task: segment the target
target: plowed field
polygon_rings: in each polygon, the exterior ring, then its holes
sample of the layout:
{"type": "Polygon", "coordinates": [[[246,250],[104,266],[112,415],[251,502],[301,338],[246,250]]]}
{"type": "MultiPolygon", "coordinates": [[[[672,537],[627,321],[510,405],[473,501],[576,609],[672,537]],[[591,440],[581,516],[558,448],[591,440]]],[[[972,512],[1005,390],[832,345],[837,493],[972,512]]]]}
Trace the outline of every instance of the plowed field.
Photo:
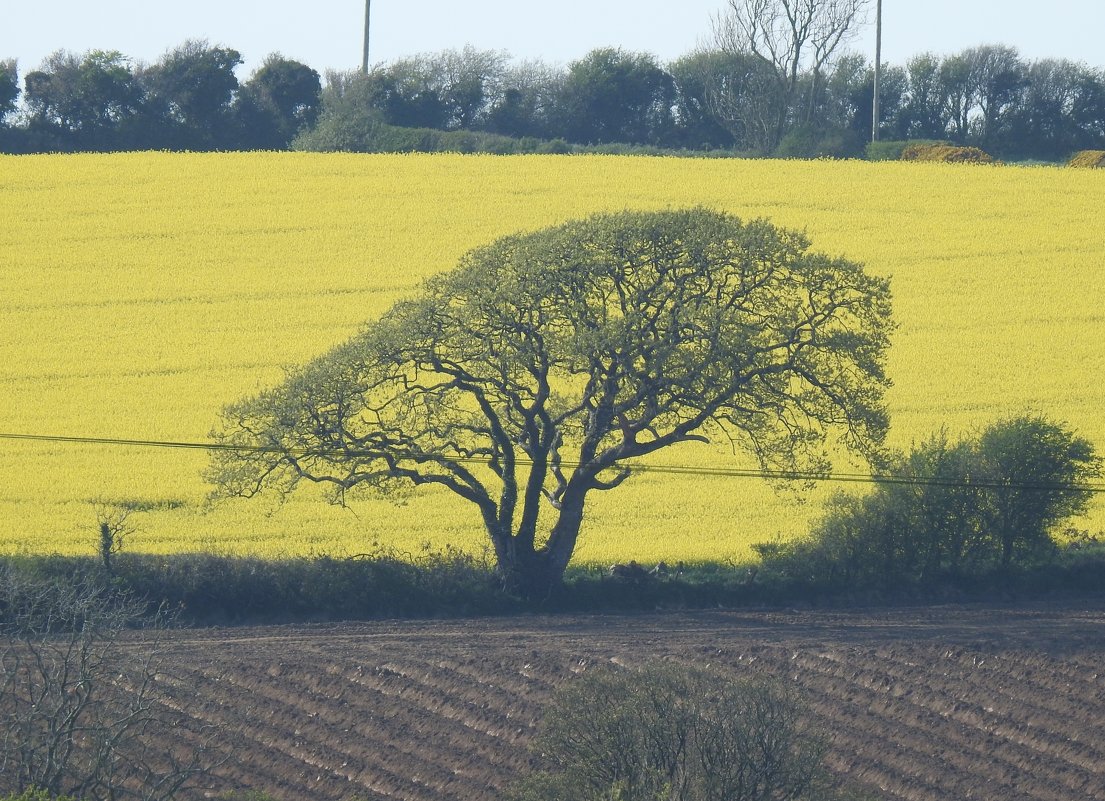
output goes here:
{"type": "Polygon", "coordinates": [[[791,678],[808,692],[815,714],[831,734],[830,768],[888,800],[943,801],[973,798],[1007,801],[1082,801],[1105,798],[1105,602],[1081,605],[954,607],[869,611],[711,612],[592,617],[518,618],[455,622],[408,622],[179,631],[165,643],[173,667],[200,680],[201,692],[188,704],[198,723],[224,726],[227,762],[220,770],[221,785],[261,789],[281,799],[404,799],[412,801],[478,801],[492,799],[530,764],[526,746],[552,689],[589,667],[611,661],[628,666],[655,658],[705,662],[735,673],[762,672],[791,678]]]}

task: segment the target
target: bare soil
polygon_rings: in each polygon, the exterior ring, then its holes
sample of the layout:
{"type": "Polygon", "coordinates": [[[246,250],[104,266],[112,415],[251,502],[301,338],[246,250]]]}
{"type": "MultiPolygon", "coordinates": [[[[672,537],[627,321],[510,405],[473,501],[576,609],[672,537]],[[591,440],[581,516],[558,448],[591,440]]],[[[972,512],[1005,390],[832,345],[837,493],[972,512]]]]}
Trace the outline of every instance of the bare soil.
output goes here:
{"type": "Polygon", "coordinates": [[[918,801],[989,799],[997,801],[1087,801],[1105,798],[1105,601],[1054,604],[965,606],[843,611],[715,611],[616,616],[523,617],[442,622],[392,622],[176,631],[163,644],[174,673],[201,682],[198,696],[178,699],[193,713],[197,731],[212,723],[224,728],[224,763],[211,793],[234,787],[261,790],[288,801],[346,799],[431,801],[489,801],[533,764],[527,746],[554,687],[595,665],[612,662],[628,666],[659,658],[707,663],[735,674],[764,673],[791,679],[806,690],[814,713],[832,738],[828,767],[879,798],[918,801]]]}

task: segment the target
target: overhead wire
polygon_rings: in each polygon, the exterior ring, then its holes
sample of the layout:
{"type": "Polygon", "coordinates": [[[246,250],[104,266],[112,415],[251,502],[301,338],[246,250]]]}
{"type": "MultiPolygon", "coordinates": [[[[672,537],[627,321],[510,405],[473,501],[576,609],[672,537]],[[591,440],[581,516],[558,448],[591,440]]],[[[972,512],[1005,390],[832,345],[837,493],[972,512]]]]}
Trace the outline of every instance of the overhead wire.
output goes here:
{"type": "MultiPolygon", "coordinates": [[[[654,464],[623,463],[616,465],[634,472],[725,478],[755,478],[779,481],[896,484],[940,487],[1050,491],[1059,490],[1093,493],[1105,493],[1105,482],[1020,482],[979,479],[967,481],[932,477],[872,473],[818,472],[654,464]]],[[[293,453],[298,455],[343,456],[369,455],[354,448],[341,450],[311,449],[286,449],[281,447],[240,445],[225,443],[135,439],[66,435],[52,435],[0,432],[0,440],[86,445],[216,451],[229,451],[245,453],[293,453]]],[[[479,457],[450,456],[447,460],[467,464],[487,464],[490,460],[479,457]]],[[[561,466],[571,468],[581,466],[578,462],[560,461],[561,466]]],[[[516,464],[533,464],[529,459],[516,459],[516,464]]]]}

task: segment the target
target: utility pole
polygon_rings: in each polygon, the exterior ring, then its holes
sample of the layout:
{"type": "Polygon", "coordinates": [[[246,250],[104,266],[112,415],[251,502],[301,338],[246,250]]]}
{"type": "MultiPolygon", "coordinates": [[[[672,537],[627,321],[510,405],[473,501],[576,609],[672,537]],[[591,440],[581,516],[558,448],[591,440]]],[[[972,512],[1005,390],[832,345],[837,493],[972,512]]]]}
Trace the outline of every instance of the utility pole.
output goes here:
{"type": "Polygon", "coordinates": [[[367,75],[369,71],[369,53],[370,31],[370,18],[371,0],[366,0],[365,5],[365,16],[364,27],[363,50],[362,73],[367,75]]]}
{"type": "Polygon", "coordinates": [[[879,137],[880,107],[879,97],[881,70],[881,47],[882,25],[882,0],[877,0],[876,15],[876,44],[874,74],[873,106],[872,123],[872,142],[878,141],[879,137]]]}

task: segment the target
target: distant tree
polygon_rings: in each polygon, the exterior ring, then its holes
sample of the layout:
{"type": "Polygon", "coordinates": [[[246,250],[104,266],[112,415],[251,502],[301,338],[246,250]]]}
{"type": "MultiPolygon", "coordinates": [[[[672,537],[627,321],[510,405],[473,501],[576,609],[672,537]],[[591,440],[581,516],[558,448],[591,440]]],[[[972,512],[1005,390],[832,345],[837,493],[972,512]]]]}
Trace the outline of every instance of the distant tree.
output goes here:
{"type": "Polygon", "coordinates": [[[973,104],[978,110],[977,124],[972,127],[973,141],[984,149],[996,151],[1001,149],[1003,142],[1010,135],[1007,130],[1008,112],[1015,107],[1025,83],[1027,68],[1015,48],[1001,45],[983,45],[966,51],[965,57],[973,74],[971,80],[975,93],[973,104]]]}
{"type": "Polygon", "coordinates": [[[399,126],[446,129],[448,116],[441,84],[427,56],[400,59],[388,65],[371,70],[366,77],[367,82],[369,103],[381,112],[386,123],[399,126]]]}
{"type": "Polygon", "coordinates": [[[564,71],[540,61],[530,61],[507,67],[502,76],[499,93],[491,98],[482,125],[487,130],[499,134],[518,137],[528,136],[549,139],[563,136],[563,130],[556,126],[556,104],[561,93],[564,79],[564,71]]]}
{"type": "Polygon", "coordinates": [[[1093,69],[1081,66],[1075,79],[1076,90],[1074,94],[1075,99],[1072,105],[1072,115],[1080,133],[1079,142],[1075,149],[1105,149],[1105,67],[1093,69]]]}
{"type": "Polygon", "coordinates": [[[442,96],[447,112],[446,127],[450,129],[472,129],[480,126],[490,108],[502,97],[507,69],[507,53],[500,51],[486,51],[467,46],[460,50],[446,50],[436,56],[435,60],[442,85],[442,96]]]}
{"type": "Polygon", "coordinates": [[[562,86],[559,105],[566,139],[585,144],[615,143],[620,142],[661,145],[670,137],[674,127],[673,108],[675,100],[675,88],[673,79],[650,54],[629,52],[616,48],[601,48],[592,51],[583,58],[570,64],[562,86]]]}
{"type": "Polygon", "coordinates": [[[15,128],[11,123],[11,116],[18,106],[18,100],[20,93],[18,70],[16,60],[0,60],[0,152],[23,152],[26,147],[23,128],[15,128]]]}
{"type": "Polygon", "coordinates": [[[594,668],[561,686],[543,716],[536,745],[550,769],[527,780],[513,790],[513,801],[721,801],[792,801],[830,798],[822,761],[828,743],[812,724],[804,703],[795,689],[782,681],[763,678],[733,678],[705,668],[653,662],[639,669],[594,668]]]}
{"type": "Polygon", "coordinates": [[[674,111],[678,142],[681,146],[698,150],[733,147],[736,143],[731,127],[718,113],[718,95],[724,91],[725,77],[730,65],[730,56],[719,51],[700,50],[687,55],[668,65],[668,71],[672,75],[675,87],[674,111]]]}
{"type": "Polygon", "coordinates": [[[903,138],[928,139],[941,139],[947,136],[949,125],[949,112],[944,101],[944,86],[940,58],[930,53],[922,53],[911,58],[907,63],[908,97],[902,111],[902,122],[901,127],[903,138]]]}
{"type": "Polygon", "coordinates": [[[749,449],[765,468],[823,471],[829,464],[823,442],[834,434],[859,453],[875,455],[886,431],[883,362],[891,329],[888,285],[852,262],[811,252],[803,235],[701,209],[599,215],[530,234],[507,237],[466,254],[458,268],[429,280],[420,296],[399,304],[353,339],[289,377],[284,384],[227,408],[214,435],[218,445],[209,476],[224,495],[250,496],[267,489],[288,493],[304,480],[330,486],[342,503],[356,487],[389,491],[426,485],[445,488],[473,504],[488,532],[506,586],[538,598],[558,587],[580,535],[586,500],[593,491],[614,490],[630,477],[629,461],[684,442],[721,438],[749,449]]]}
{"type": "Polygon", "coordinates": [[[504,89],[502,97],[489,111],[484,126],[488,131],[502,135],[518,137],[539,135],[543,128],[538,121],[533,95],[528,94],[522,87],[509,86],[504,89]]]}
{"type": "MultiPolygon", "coordinates": [[[[874,74],[863,55],[852,53],[841,56],[833,62],[820,82],[811,116],[807,123],[793,126],[775,150],[775,155],[844,158],[861,156],[871,133],[874,74]]],[[[894,119],[900,108],[905,87],[904,73],[890,66],[885,66],[880,83],[881,117],[894,119]]],[[[813,78],[807,74],[800,83],[800,92],[804,94],[814,90],[808,84],[813,78]]]]}
{"type": "Polygon", "coordinates": [[[345,72],[333,71],[327,73],[326,84],[321,97],[321,112],[314,126],[300,133],[291,143],[292,149],[312,151],[368,152],[372,150],[383,122],[383,115],[373,104],[377,87],[372,74],[365,75],[359,69],[345,72]]]}
{"type": "Polygon", "coordinates": [[[715,19],[714,36],[716,45],[725,52],[752,54],[770,70],[774,85],[774,107],[766,143],[769,152],[781,141],[790,121],[802,126],[810,123],[825,70],[843,45],[854,39],[865,20],[864,15],[870,0],[729,0],[727,12],[715,19]],[[801,99],[799,90],[803,74],[808,75],[809,87],[801,99]]]}
{"type": "Polygon", "coordinates": [[[1055,547],[1050,535],[1058,523],[1087,510],[1092,496],[1085,490],[1088,483],[1101,475],[1101,462],[1089,441],[1075,435],[1063,425],[1038,416],[1021,416],[1002,421],[987,428],[978,440],[981,474],[992,487],[986,523],[989,534],[999,554],[1000,563],[1006,567],[1018,558],[1032,558],[1055,547]]]}
{"type": "Polygon", "coordinates": [[[735,149],[762,155],[769,155],[779,143],[778,115],[784,101],[773,72],[761,59],[750,53],[718,51],[720,55],[714,59],[715,72],[708,78],[706,100],[714,117],[732,135],[735,149]]]}
{"type": "Polygon", "coordinates": [[[1090,482],[1101,474],[1101,462],[1088,441],[1076,436],[1064,426],[1030,414],[992,423],[978,436],[954,442],[942,431],[888,464],[888,473],[894,478],[862,496],[841,494],[834,497],[810,540],[782,547],[782,563],[788,571],[801,570],[803,580],[835,582],[837,586],[895,588],[1045,559],[1055,547],[1052,536],[1063,521],[1085,512],[1091,499],[1090,482]]]}
{"type": "Polygon", "coordinates": [[[943,59],[940,63],[938,81],[944,119],[947,120],[947,133],[955,142],[963,143],[967,141],[971,130],[971,116],[974,109],[978,90],[977,81],[978,75],[972,68],[971,60],[963,53],[943,59]]]}
{"type": "Polygon", "coordinates": [[[371,87],[370,103],[382,113],[384,121],[391,125],[449,130],[478,128],[491,107],[501,99],[507,59],[506,54],[499,51],[483,51],[467,47],[461,50],[451,50],[402,58],[374,69],[368,75],[371,87]]]}
{"type": "Polygon", "coordinates": [[[60,50],[49,56],[37,70],[27,74],[25,81],[25,98],[30,118],[29,125],[42,146],[49,149],[52,143],[65,149],[122,149],[128,146],[121,135],[122,128],[137,115],[141,107],[142,93],[127,59],[120,53],[94,50],[81,55],[60,50]]]}
{"type": "Polygon", "coordinates": [[[190,40],[167,53],[155,64],[139,72],[139,78],[147,93],[147,125],[154,130],[163,147],[204,150],[235,145],[232,103],[240,85],[234,71],[243,62],[240,53],[234,49],[212,46],[203,40],[190,40]]]}
{"type": "MultiPolygon", "coordinates": [[[[861,55],[853,54],[841,58],[833,68],[826,82],[826,118],[861,135],[864,142],[870,138],[873,110],[874,70],[861,55]]],[[[905,68],[887,64],[882,67],[879,86],[880,126],[880,139],[906,139],[906,108],[908,101],[908,77],[905,68]]]]}
{"type": "Polygon", "coordinates": [[[1071,153],[1086,149],[1105,149],[1105,71],[1092,69],[1084,65],[1064,59],[1044,59],[1028,65],[1019,99],[1010,113],[1009,128],[1010,148],[1019,156],[1057,160],[1067,158],[1071,153]]]}
{"type": "Polygon", "coordinates": [[[17,62],[13,59],[0,60],[0,125],[4,124],[5,118],[16,109],[20,92],[17,62]]]}
{"type": "Polygon", "coordinates": [[[240,89],[236,106],[239,122],[242,126],[241,142],[244,147],[252,149],[285,149],[299,132],[315,124],[321,106],[321,82],[319,74],[313,69],[299,62],[286,59],[273,53],[240,89]]]}

